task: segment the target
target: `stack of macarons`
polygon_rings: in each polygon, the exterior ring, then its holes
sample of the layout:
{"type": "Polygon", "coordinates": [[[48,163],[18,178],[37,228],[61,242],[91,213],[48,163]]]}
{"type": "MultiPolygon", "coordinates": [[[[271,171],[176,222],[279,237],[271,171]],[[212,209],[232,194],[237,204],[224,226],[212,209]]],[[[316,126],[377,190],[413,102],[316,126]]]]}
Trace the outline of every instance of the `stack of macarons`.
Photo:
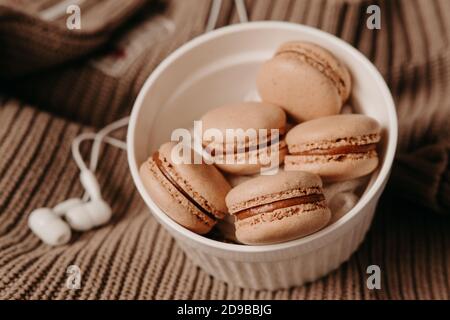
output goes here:
{"type": "Polygon", "coordinates": [[[262,101],[243,102],[226,105],[209,111],[201,118],[203,129],[201,157],[211,159],[200,164],[179,163],[172,158],[177,143],[165,143],[141,166],[140,173],[145,186],[155,203],[169,216],[179,224],[198,234],[208,234],[218,222],[231,216],[235,227],[232,237],[237,243],[255,245],[278,243],[303,237],[318,231],[334,220],[323,191],[321,182],[330,183],[366,176],[378,167],[377,143],[381,140],[381,127],[375,119],[361,114],[340,114],[341,110],[351,93],[351,79],[349,71],[332,53],[323,48],[308,42],[295,41],[282,44],[273,57],[262,65],[256,80],[258,91],[262,101]],[[226,139],[229,130],[247,132],[252,129],[258,134],[245,136],[245,140],[226,139]],[[247,176],[241,184],[229,183],[239,176],[247,176]]]}

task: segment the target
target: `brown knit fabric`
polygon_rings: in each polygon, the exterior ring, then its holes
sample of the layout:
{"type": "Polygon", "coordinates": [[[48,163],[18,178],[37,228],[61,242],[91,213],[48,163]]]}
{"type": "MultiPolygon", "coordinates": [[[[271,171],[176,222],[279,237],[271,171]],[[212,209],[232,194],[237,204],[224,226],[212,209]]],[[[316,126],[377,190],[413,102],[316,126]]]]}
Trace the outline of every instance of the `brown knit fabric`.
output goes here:
{"type": "MultiPolygon", "coordinates": [[[[393,180],[381,199],[373,225],[362,247],[335,272],[307,286],[272,292],[247,290],[230,286],[207,275],[189,261],[166,231],[152,218],[137,194],[128,171],[125,154],[113,148],[105,147],[98,175],[104,195],[113,208],[114,220],[107,226],[81,234],[76,234],[69,245],[53,249],[43,244],[26,228],[28,213],[36,207],[54,205],[64,199],[81,195],[82,189],[78,180],[78,170],[71,159],[70,142],[80,132],[91,129],[87,124],[100,125],[129,112],[136,92],[156,64],[175,48],[203,31],[209,10],[210,0],[197,0],[194,6],[191,1],[172,1],[161,14],[178,28],[148,48],[122,73],[92,71],[92,62],[84,60],[75,66],[64,66],[35,78],[35,92],[27,88],[26,79],[17,82],[18,93],[73,121],[66,120],[11,99],[4,99],[0,108],[0,298],[17,299],[327,299],[450,299],[450,222],[448,217],[432,214],[432,210],[449,213],[449,166],[448,153],[450,106],[450,61],[449,52],[450,30],[450,1],[404,0],[378,2],[382,11],[382,30],[369,30],[365,27],[366,7],[375,1],[315,0],[246,1],[251,20],[273,19],[300,22],[334,33],[362,51],[376,64],[391,87],[397,104],[400,127],[399,156],[393,171],[393,180]],[[382,273],[382,290],[366,289],[366,267],[372,264],[380,265],[382,273]],[[82,272],[81,290],[66,289],[67,266],[77,264],[82,272]],[[414,204],[411,198],[431,208],[414,204]]],[[[238,18],[232,1],[224,1],[218,25],[237,23],[238,18]]],[[[153,13],[141,16],[143,20],[155,18],[153,13]]]]}
{"type": "Polygon", "coordinates": [[[99,47],[107,41],[114,30],[121,26],[130,16],[148,2],[144,0],[85,0],[79,4],[81,15],[81,30],[67,30],[66,21],[69,16],[64,10],[61,15],[57,15],[53,18],[41,19],[41,14],[58,3],[58,1],[36,0],[0,0],[0,42],[2,46],[0,53],[0,79],[9,79],[17,76],[24,75],[80,57],[99,47]]]}
{"type": "Polygon", "coordinates": [[[401,154],[397,156],[397,161],[393,170],[392,185],[396,192],[403,195],[408,200],[425,206],[436,212],[443,214],[450,215],[450,140],[435,144],[427,145],[413,152],[401,154]]]}

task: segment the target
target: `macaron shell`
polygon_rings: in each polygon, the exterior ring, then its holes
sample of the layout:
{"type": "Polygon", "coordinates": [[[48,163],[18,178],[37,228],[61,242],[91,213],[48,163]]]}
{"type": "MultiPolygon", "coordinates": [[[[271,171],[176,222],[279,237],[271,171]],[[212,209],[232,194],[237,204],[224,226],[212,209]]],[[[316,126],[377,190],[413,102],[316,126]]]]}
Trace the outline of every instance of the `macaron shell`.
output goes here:
{"type": "Polygon", "coordinates": [[[277,54],[280,54],[288,52],[297,52],[301,54],[307,54],[309,57],[330,69],[335,73],[340,80],[341,84],[341,95],[343,102],[349,97],[351,89],[351,78],[348,70],[331,52],[326,49],[315,44],[310,42],[298,41],[290,41],[292,42],[287,42],[280,46],[278,50],[277,49],[277,54]]]}
{"type": "Polygon", "coordinates": [[[140,176],[147,191],[150,195],[152,199],[158,206],[161,210],[165,212],[168,216],[179,224],[196,233],[200,234],[204,234],[210,231],[215,224],[214,220],[205,215],[189,201],[174,187],[166,179],[152,161],[149,161],[142,164],[140,168],[140,176]]]}
{"type": "Polygon", "coordinates": [[[236,222],[236,237],[240,242],[251,245],[258,245],[278,243],[296,239],[306,236],[315,232],[326,226],[331,217],[331,213],[328,208],[318,207],[314,209],[305,210],[305,205],[301,205],[280,209],[273,212],[262,214],[262,217],[252,217],[242,220],[236,222]],[[280,220],[279,216],[288,215],[280,220]]]}
{"type": "Polygon", "coordinates": [[[233,188],[227,195],[225,200],[228,208],[234,208],[237,210],[247,209],[248,204],[254,205],[258,205],[281,199],[283,199],[283,193],[288,197],[300,195],[299,193],[310,188],[322,188],[322,182],[320,177],[315,174],[300,171],[290,172],[280,169],[278,173],[274,175],[262,175],[244,182],[233,188]]]}
{"type": "Polygon", "coordinates": [[[304,122],[299,124],[290,130],[286,135],[286,141],[291,152],[294,145],[298,146],[305,144],[333,142],[347,138],[356,138],[372,134],[380,134],[381,130],[380,124],[374,119],[365,115],[359,114],[346,114],[344,115],[335,115],[304,122]]]}
{"type": "Polygon", "coordinates": [[[351,77],[347,68],[329,51],[312,43],[300,41],[291,41],[281,45],[274,57],[263,64],[257,77],[257,87],[262,100],[268,102],[282,106],[293,119],[300,122],[329,115],[338,114],[343,104],[349,97],[351,90],[351,77]]]}
{"type": "Polygon", "coordinates": [[[318,159],[315,162],[310,160],[306,161],[304,156],[289,155],[285,157],[285,170],[293,172],[298,171],[305,171],[319,175],[324,181],[329,182],[347,180],[367,175],[374,171],[378,165],[378,156],[374,155],[363,155],[359,154],[355,155],[351,154],[342,158],[338,161],[328,161],[322,156],[314,156],[318,159]]]}
{"type": "Polygon", "coordinates": [[[315,68],[301,61],[294,55],[290,56],[271,59],[263,64],[257,76],[257,88],[263,101],[282,106],[288,115],[296,121],[300,122],[339,113],[343,102],[341,97],[336,87],[319,71],[315,68]]]}
{"type": "Polygon", "coordinates": [[[201,119],[203,123],[203,131],[212,128],[221,130],[224,134],[226,129],[241,129],[245,130],[250,129],[280,129],[285,127],[286,121],[286,116],[283,110],[278,106],[269,103],[261,102],[242,102],[240,103],[230,104],[211,110],[204,115],[201,119]]]}
{"type": "Polygon", "coordinates": [[[225,178],[214,165],[209,165],[203,162],[200,164],[194,164],[176,163],[172,157],[171,153],[176,144],[175,142],[170,142],[162,145],[159,150],[159,154],[165,168],[182,188],[194,199],[205,208],[210,208],[213,213],[220,216],[227,212],[227,208],[224,200],[231,187],[225,178]]]}

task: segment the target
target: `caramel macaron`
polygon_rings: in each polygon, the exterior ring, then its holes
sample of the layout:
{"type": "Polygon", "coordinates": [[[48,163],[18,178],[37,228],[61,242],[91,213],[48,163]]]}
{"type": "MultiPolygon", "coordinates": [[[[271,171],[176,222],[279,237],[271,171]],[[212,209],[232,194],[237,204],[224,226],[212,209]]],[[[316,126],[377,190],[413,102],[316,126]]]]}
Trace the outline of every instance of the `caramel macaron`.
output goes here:
{"type": "Polygon", "coordinates": [[[225,197],[231,188],[229,184],[217,168],[212,165],[179,163],[172,160],[172,149],[176,146],[175,142],[164,143],[140,168],[140,175],[147,191],[155,202],[168,216],[181,225],[198,234],[204,234],[210,231],[219,219],[223,219],[227,212],[225,197]]]}
{"type": "Polygon", "coordinates": [[[292,172],[280,171],[275,175],[263,175],[247,181],[233,188],[226,196],[226,203],[231,214],[235,216],[236,237],[241,243],[256,245],[278,243],[300,238],[315,232],[326,226],[331,216],[322,191],[322,183],[319,176],[305,172],[292,172]]]}
{"type": "Polygon", "coordinates": [[[300,122],[339,113],[344,102],[348,99],[351,89],[351,77],[346,67],[326,49],[312,43],[299,41],[292,41],[280,46],[273,58],[263,64],[257,76],[257,87],[262,100],[282,107],[295,121],[300,122]]]}
{"type": "Polygon", "coordinates": [[[286,127],[286,114],[281,108],[273,104],[257,102],[242,102],[240,103],[226,105],[209,111],[201,119],[203,126],[203,145],[208,153],[215,157],[215,165],[223,171],[228,173],[240,175],[248,175],[257,173],[264,168],[275,162],[282,163],[287,152],[287,148],[284,138],[286,127]],[[232,136],[226,136],[229,130],[236,133],[240,131],[244,133],[240,142],[232,136]],[[220,141],[211,136],[205,135],[211,129],[221,134],[223,139],[220,141]],[[245,133],[252,131],[257,135],[248,135],[245,133]],[[276,135],[272,134],[272,130],[276,130],[276,135]]]}
{"type": "Polygon", "coordinates": [[[289,131],[286,137],[290,155],[285,157],[285,169],[289,171],[294,170],[307,171],[320,175],[324,181],[338,181],[351,179],[366,175],[374,171],[379,163],[376,147],[381,137],[381,127],[375,119],[361,114],[347,114],[326,117],[305,122],[298,125],[289,131]]]}

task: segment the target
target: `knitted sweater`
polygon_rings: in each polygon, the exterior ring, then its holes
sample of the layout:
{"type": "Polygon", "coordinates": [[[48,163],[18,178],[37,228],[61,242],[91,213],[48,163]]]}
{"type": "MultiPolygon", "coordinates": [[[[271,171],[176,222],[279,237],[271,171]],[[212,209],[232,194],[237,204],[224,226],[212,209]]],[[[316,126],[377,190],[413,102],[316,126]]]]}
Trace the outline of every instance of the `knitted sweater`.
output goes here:
{"type": "MultiPolygon", "coordinates": [[[[378,68],[386,79],[395,98],[400,126],[399,149],[391,181],[379,204],[373,225],[360,249],[337,270],[325,277],[305,286],[272,292],[236,288],[212,278],[190,262],[169,235],[149,214],[133,185],[124,154],[119,150],[105,146],[98,175],[106,199],[112,206],[114,214],[112,222],[104,227],[74,236],[68,245],[52,248],[41,243],[27,228],[28,213],[35,208],[54,205],[67,198],[81,196],[82,190],[78,177],[78,169],[71,160],[70,141],[80,132],[93,130],[130,112],[134,98],[148,75],[167,54],[190,39],[204,31],[211,4],[209,0],[172,1],[163,6],[155,2],[125,1],[128,12],[122,16],[92,14],[107,11],[109,1],[86,1],[81,10],[92,27],[90,34],[97,40],[93,43],[86,34],[80,33],[78,40],[71,40],[67,30],[58,34],[53,27],[65,23],[62,18],[43,22],[38,15],[45,7],[12,8],[9,0],[0,0],[0,38],[9,49],[0,51],[0,76],[4,98],[0,100],[0,298],[17,299],[267,299],[450,299],[450,220],[436,212],[449,214],[450,74],[450,0],[408,0],[382,1],[334,0],[246,0],[250,20],[283,20],[306,24],[337,35],[363,52],[378,68]],[[382,290],[366,289],[366,266],[378,264],[382,271],[382,290]],[[368,30],[366,7],[377,3],[381,9],[381,30],[368,30]],[[76,264],[81,270],[81,289],[73,290],[66,288],[67,267],[76,264]],[[103,23],[91,24],[89,19],[96,19],[103,23]]],[[[232,1],[223,1],[218,26],[239,22],[232,1]]]]}

